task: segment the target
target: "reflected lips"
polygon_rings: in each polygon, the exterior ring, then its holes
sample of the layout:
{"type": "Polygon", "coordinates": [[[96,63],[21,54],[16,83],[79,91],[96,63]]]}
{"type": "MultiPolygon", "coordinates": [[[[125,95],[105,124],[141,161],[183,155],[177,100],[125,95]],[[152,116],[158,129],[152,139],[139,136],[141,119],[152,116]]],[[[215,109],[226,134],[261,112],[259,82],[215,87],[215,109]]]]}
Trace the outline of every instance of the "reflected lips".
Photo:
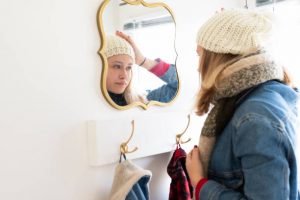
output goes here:
{"type": "Polygon", "coordinates": [[[125,82],[116,82],[117,85],[122,86],[126,86],[128,84],[125,82]]]}

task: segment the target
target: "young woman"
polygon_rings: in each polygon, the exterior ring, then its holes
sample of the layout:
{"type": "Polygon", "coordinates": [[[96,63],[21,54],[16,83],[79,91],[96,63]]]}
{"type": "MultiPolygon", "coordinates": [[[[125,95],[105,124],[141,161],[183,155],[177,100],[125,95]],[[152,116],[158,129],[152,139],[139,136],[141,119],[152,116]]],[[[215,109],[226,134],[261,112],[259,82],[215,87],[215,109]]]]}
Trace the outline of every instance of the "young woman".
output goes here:
{"type": "Polygon", "coordinates": [[[199,56],[199,72],[201,76],[201,85],[197,102],[197,115],[208,114],[200,136],[199,146],[194,148],[188,155],[186,161],[187,170],[192,184],[195,188],[195,198],[203,200],[212,199],[216,200],[253,199],[257,200],[276,199],[281,200],[286,199],[295,200],[299,198],[297,179],[297,167],[295,147],[297,112],[296,104],[299,97],[298,91],[293,85],[286,69],[276,63],[267,52],[266,46],[272,34],[272,17],[266,14],[248,10],[228,10],[216,14],[207,21],[199,30],[197,40],[197,52],[199,56]]]}
{"type": "Polygon", "coordinates": [[[152,60],[145,58],[129,36],[121,32],[117,32],[116,35],[111,35],[107,37],[107,43],[105,51],[105,54],[108,60],[108,70],[106,80],[106,86],[109,94],[113,101],[120,106],[124,106],[136,101],[146,103],[149,101],[170,102],[175,96],[178,89],[178,81],[177,72],[175,66],[164,62],[160,59],[152,60]],[[135,87],[132,84],[132,68],[135,63],[151,72],[165,82],[165,84],[158,88],[147,92],[144,95],[136,91],[135,87]]]}

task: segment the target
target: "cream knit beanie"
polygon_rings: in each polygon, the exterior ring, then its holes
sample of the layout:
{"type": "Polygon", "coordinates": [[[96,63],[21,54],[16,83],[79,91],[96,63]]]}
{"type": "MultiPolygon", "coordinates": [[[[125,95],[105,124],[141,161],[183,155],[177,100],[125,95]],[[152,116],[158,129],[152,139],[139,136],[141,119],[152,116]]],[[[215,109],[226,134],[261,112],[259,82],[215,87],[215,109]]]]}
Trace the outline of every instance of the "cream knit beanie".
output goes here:
{"type": "Polygon", "coordinates": [[[132,47],[127,41],[122,38],[118,36],[113,35],[109,35],[108,37],[107,35],[106,46],[104,52],[105,56],[108,58],[115,55],[122,55],[120,54],[129,55],[131,58],[132,56],[133,61],[135,61],[135,56],[134,51],[132,47]]]}
{"type": "Polygon", "coordinates": [[[251,50],[255,50],[264,47],[271,37],[270,37],[273,30],[272,16],[268,13],[264,13],[256,11],[246,10],[226,10],[220,12],[216,14],[212,17],[202,26],[198,32],[197,39],[197,44],[205,49],[213,52],[220,53],[242,54],[247,52],[251,50]]]}

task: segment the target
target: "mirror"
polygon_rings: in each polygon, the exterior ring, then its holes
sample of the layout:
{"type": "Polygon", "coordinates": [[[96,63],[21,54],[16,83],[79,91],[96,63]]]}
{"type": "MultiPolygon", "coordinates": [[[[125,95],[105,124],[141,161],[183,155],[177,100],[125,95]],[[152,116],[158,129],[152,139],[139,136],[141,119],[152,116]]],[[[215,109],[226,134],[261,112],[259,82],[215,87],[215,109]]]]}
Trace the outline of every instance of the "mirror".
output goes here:
{"type": "Polygon", "coordinates": [[[110,105],[119,110],[125,110],[137,106],[147,109],[151,105],[165,106],[173,102],[179,91],[179,79],[176,67],[177,52],[175,48],[176,26],[174,16],[170,8],[165,3],[147,3],[142,0],[104,0],[98,10],[97,19],[101,42],[99,53],[102,61],[101,88],[102,94],[110,105]],[[130,36],[142,54],[142,58],[139,62],[137,54],[131,54],[132,50],[128,50],[133,46],[127,47],[129,43],[126,41],[119,41],[120,37],[115,35],[116,31],[121,31],[126,36],[130,36]],[[120,55],[112,54],[107,54],[108,49],[112,48],[111,43],[121,43],[125,45],[127,50],[125,52],[119,52],[120,55]],[[116,74],[117,69],[127,71],[126,78],[116,74]],[[118,42],[110,42],[112,38],[117,37],[118,42]],[[119,59],[123,59],[120,57],[127,57],[128,62],[119,59]],[[111,88],[119,87],[115,90],[111,88]]]}

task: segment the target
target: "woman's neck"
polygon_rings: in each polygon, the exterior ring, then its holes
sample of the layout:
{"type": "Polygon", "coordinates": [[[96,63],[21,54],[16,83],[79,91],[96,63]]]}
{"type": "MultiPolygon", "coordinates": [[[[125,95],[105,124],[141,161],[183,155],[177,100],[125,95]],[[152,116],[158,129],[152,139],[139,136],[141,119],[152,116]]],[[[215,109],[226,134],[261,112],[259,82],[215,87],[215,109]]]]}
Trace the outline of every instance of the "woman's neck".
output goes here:
{"type": "Polygon", "coordinates": [[[118,94],[108,91],[109,95],[114,102],[120,106],[126,106],[127,104],[126,100],[124,96],[124,93],[120,94],[118,94]]]}

